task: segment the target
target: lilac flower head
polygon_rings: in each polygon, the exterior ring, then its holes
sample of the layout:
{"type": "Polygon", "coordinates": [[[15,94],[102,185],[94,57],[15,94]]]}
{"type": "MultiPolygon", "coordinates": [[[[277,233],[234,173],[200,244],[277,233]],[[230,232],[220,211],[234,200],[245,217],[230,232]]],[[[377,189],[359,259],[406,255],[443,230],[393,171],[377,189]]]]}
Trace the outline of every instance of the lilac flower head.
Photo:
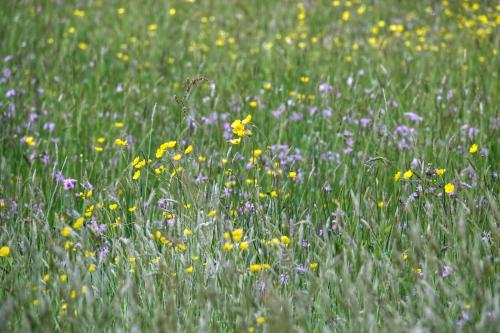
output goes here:
{"type": "Polygon", "coordinates": [[[54,177],[56,181],[60,182],[64,182],[65,178],[62,173],[58,171],[55,175],[54,177]]]}
{"type": "Polygon", "coordinates": [[[287,274],[285,273],[284,273],[279,276],[278,280],[281,285],[286,285],[288,282],[289,278],[287,274]]]}
{"type": "Polygon", "coordinates": [[[465,325],[468,321],[469,319],[469,314],[465,309],[462,313],[462,317],[456,322],[457,326],[461,327],[465,325]]]}
{"type": "Polygon", "coordinates": [[[444,266],[442,271],[441,275],[443,278],[449,276],[451,274],[452,270],[453,269],[449,266],[444,266]]]}
{"type": "Polygon", "coordinates": [[[477,128],[472,127],[467,124],[464,124],[461,128],[462,133],[466,135],[470,140],[473,140],[479,133],[479,129],[477,128]]]}
{"type": "Polygon", "coordinates": [[[369,118],[362,118],[360,119],[359,120],[359,125],[362,127],[367,128],[371,121],[369,118]]]}
{"type": "Polygon", "coordinates": [[[12,72],[9,68],[4,68],[2,71],[2,73],[4,77],[5,78],[9,78],[12,72]]]}
{"type": "Polygon", "coordinates": [[[319,91],[320,93],[324,93],[329,94],[333,92],[333,87],[327,83],[321,83],[319,86],[319,91]]]}
{"type": "Polygon", "coordinates": [[[55,128],[55,123],[51,122],[48,122],[43,125],[43,129],[49,131],[47,132],[52,132],[55,128]]]}
{"type": "Polygon", "coordinates": [[[303,119],[303,115],[301,113],[297,112],[293,112],[291,116],[289,118],[290,121],[299,121],[303,119]]]}
{"type": "Polygon", "coordinates": [[[412,112],[407,112],[403,114],[411,121],[415,123],[418,123],[423,120],[423,118],[417,114],[412,112]]]}
{"type": "Polygon", "coordinates": [[[107,228],[107,225],[105,224],[98,224],[94,218],[91,223],[91,229],[98,234],[101,235],[104,233],[107,228]]]}
{"type": "Polygon", "coordinates": [[[65,190],[70,190],[75,188],[76,184],[76,179],[67,178],[63,180],[63,186],[65,190]]]}

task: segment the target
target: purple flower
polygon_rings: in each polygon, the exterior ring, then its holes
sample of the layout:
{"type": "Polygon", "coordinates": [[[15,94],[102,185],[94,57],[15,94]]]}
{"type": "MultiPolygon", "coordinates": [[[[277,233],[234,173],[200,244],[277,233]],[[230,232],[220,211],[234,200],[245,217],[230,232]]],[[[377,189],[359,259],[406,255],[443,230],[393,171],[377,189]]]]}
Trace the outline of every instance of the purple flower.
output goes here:
{"type": "Polygon", "coordinates": [[[8,68],[4,68],[2,71],[2,73],[4,77],[5,78],[6,78],[10,77],[11,73],[12,73],[10,69],[8,68]]]}
{"type": "Polygon", "coordinates": [[[308,271],[307,267],[306,267],[303,265],[297,265],[296,268],[297,273],[304,273],[308,271]]]}
{"type": "Polygon", "coordinates": [[[449,276],[451,274],[452,270],[453,269],[449,266],[444,266],[442,271],[441,275],[443,278],[449,276]]]}
{"type": "Polygon", "coordinates": [[[11,97],[16,96],[16,91],[13,89],[11,89],[7,91],[5,96],[7,97],[11,97]]]}
{"type": "Polygon", "coordinates": [[[43,124],[43,129],[49,131],[47,132],[52,132],[55,128],[55,123],[51,122],[50,122],[43,124]]]}
{"type": "Polygon", "coordinates": [[[279,276],[278,280],[281,285],[284,285],[288,283],[289,278],[287,274],[285,273],[279,276]]]}
{"type": "Polygon", "coordinates": [[[41,162],[45,165],[48,165],[50,162],[50,155],[46,153],[45,153],[40,156],[40,158],[41,162]]]}
{"type": "Polygon", "coordinates": [[[278,108],[271,112],[273,116],[273,117],[278,118],[285,112],[286,108],[284,104],[281,104],[278,108]]]}
{"type": "Polygon", "coordinates": [[[420,163],[420,161],[418,159],[414,158],[411,163],[411,167],[414,169],[417,169],[420,163]]]}
{"type": "Polygon", "coordinates": [[[290,121],[299,121],[303,119],[303,115],[301,113],[297,112],[293,112],[291,116],[289,118],[290,121]]]}
{"type": "Polygon", "coordinates": [[[329,94],[333,92],[333,87],[327,83],[321,83],[319,86],[319,92],[321,93],[325,93],[329,94]]]}
{"type": "Polygon", "coordinates": [[[404,125],[403,125],[396,127],[392,134],[393,140],[397,142],[398,149],[410,149],[412,146],[412,142],[415,138],[417,134],[417,131],[413,128],[408,127],[404,125]]]}
{"type": "Polygon", "coordinates": [[[67,178],[63,180],[63,186],[65,190],[70,190],[74,188],[76,184],[76,179],[67,178]]]}
{"type": "Polygon", "coordinates": [[[477,128],[472,127],[467,124],[465,124],[461,127],[461,131],[471,140],[473,140],[479,133],[479,129],[477,128]]]}
{"type": "Polygon", "coordinates": [[[109,252],[110,252],[108,243],[106,243],[102,248],[98,250],[98,255],[99,261],[102,261],[108,256],[109,252]]]}
{"type": "Polygon", "coordinates": [[[461,326],[463,326],[468,322],[469,318],[469,314],[465,309],[462,313],[462,317],[456,322],[457,326],[463,327],[461,326]]]}
{"type": "Polygon", "coordinates": [[[322,116],[325,118],[330,118],[332,115],[332,111],[329,109],[324,109],[322,112],[322,116]]]}
{"type": "Polygon", "coordinates": [[[367,128],[371,121],[369,118],[361,118],[359,121],[359,125],[362,127],[367,128]]]}
{"type": "Polygon", "coordinates": [[[410,119],[409,120],[415,123],[418,123],[423,120],[423,118],[417,114],[412,112],[407,112],[403,114],[410,119]]]}
{"type": "Polygon", "coordinates": [[[107,228],[107,225],[105,224],[99,224],[95,221],[97,220],[92,220],[91,225],[91,229],[98,234],[101,235],[104,233],[107,228]]]}

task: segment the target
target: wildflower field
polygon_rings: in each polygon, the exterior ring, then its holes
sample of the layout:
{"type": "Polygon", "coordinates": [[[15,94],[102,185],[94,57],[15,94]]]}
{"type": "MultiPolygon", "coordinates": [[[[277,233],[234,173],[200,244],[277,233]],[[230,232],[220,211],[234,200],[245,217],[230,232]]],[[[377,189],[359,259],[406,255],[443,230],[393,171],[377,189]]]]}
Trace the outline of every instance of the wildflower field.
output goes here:
{"type": "Polygon", "coordinates": [[[156,0],[124,1],[2,0],[0,10],[0,332],[499,332],[500,323],[500,210],[499,205],[500,71],[500,5],[499,1],[438,0],[406,1],[388,0],[290,1],[156,0]]]}

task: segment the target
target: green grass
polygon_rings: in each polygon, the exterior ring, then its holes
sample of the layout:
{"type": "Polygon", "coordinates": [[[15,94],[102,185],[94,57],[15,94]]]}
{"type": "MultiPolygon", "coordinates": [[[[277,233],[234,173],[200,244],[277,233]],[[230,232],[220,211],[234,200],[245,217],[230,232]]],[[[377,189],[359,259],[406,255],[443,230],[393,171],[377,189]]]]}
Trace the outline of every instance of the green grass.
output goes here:
{"type": "Polygon", "coordinates": [[[470,331],[493,332],[500,322],[499,207],[499,39],[500,6],[493,1],[315,1],[80,1],[78,5],[60,1],[4,0],[0,5],[0,118],[0,331],[110,332],[114,331],[313,332],[417,331],[442,332],[470,331]],[[252,115],[239,145],[228,141],[239,138],[229,125],[252,115]],[[66,189],[57,174],[76,180],[74,188],[66,189]],[[157,155],[157,149],[167,141],[177,141],[175,146],[157,155]],[[446,193],[445,184],[453,184],[452,193],[446,193]],[[83,228],[73,226],[83,216],[83,228]],[[117,145],[116,139],[128,141],[126,146],[117,145]]]}

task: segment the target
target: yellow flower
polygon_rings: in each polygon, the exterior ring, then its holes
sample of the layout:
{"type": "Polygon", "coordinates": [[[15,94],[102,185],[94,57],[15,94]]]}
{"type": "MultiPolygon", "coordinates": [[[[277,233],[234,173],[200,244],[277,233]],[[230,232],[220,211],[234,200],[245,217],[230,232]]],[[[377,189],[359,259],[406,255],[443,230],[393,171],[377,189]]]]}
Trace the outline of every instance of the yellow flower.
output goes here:
{"type": "Polygon", "coordinates": [[[115,144],[121,146],[128,146],[128,144],[127,140],[122,140],[118,138],[118,139],[115,140],[115,144]]]}
{"type": "Polygon", "coordinates": [[[225,250],[223,251],[230,251],[232,250],[234,246],[233,243],[226,242],[224,245],[223,249],[225,250]]]}
{"type": "Polygon", "coordinates": [[[217,212],[216,210],[214,210],[210,211],[207,215],[207,216],[212,218],[215,217],[215,216],[217,212]]]}
{"type": "Polygon", "coordinates": [[[288,177],[293,180],[295,180],[295,179],[297,175],[297,173],[293,171],[291,171],[288,173],[288,177]]]}
{"type": "Polygon", "coordinates": [[[285,236],[281,236],[280,240],[282,241],[280,242],[286,246],[290,243],[290,241],[289,237],[285,236]]]}
{"type": "Polygon", "coordinates": [[[78,46],[81,50],[85,50],[88,49],[88,44],[84,42],[80,42],[78,45],[78,46]]]}
{"type": "Polygon", "coordinates": [[[254,100],[253,100],[249,102],[250,107],[252,108],[256,108],[258,105],[258,103],[254,100]]]}
{"type": "Polygon", "coordinates": [[[123,122],[115,122],[115,127],[118,128],[122,128],[124,126],[123,122]]]}
{"type": "Polygon", "coordinates": [[[165,173],[166,168],[162,165],[159,166],[159,167],[154,170],[157,175],[159,175],[163,173],[164,171],[165,173]]]}
{"type": "Polygon", "coordinates": [[[383,201],[379,201],[378,203],[378,207],[381,208],[385,207],[384,206],[384,202],[383,201]]]}
{"type": "Polygon", "coordinates": [[[470,148],[469,147],[469,152],[472,154],[477,153],[478,149],[479,148],[477,144],[472,144],[470,148]]]}
{"type": "Polygon", "coordinates": [[[94,272],[96,269],[96,265],[94,264],[90,264],[92,265],[89,265],[88,271],[90,272],[94,272]]]}
{"type": "Polygon", "coordinates": [[[109,209],[113,211],[114,210],[118,208],[118,205],[116,204],[110,204],[109,207],[109,209]]]}
{"type": "Polygon", "coordinates": [[[156,31],[158,26],[156,25],[158,24],[149,24],[151,25],[147,25],[149,26],[147,27],[149,31],[156,31]]]}
{"type": "Polygon", "coordinates": [[[267,322],[267,321],[266,317],[262,316],[260,316],[256,318],[257,323],[259,324],[263,324],[267,322]]]}
{"type": "Polygon", "coordinates": [[[131,213],[135,212],[136,210],[136,206],[134,206],[129,208],[128,207],[128,211],[131,213]]]}
{"type": "Polygon", "coordinates": [[[186,228],[185,230],[184,228],[184,236],[186,236],[186,237],[192,234],[192,231],[191,230],[186,228]]]}
{"type": "Polygon", "coordinates": [[[342,20],[344,21],[348,21],[350,17],[350,13],[348,11],[344,11],[342,14],[342,20]]]}
{"type": "Polygon", "coordinates": [[[395,173],[394,177],[394,181],[398,181],[401,177],[401,172],[399,171],[395,173]]]}
{"type": "Polygon", "coordinates": [[[140,179],[139,178],[141,173],[140,170],[139,170],[135,171],[135,172],[132,178],[134,180],[140,179]]]}
{"type": "Polygon", "coordinates": [[[232,233],[232,238],[234,242],[238,242],[242,239],[243,235],[243,229],[239,228],[237,229],[235,229],[232,233]]]}
{"type": "Polygon", "coordinates": [[[181,154],[177,154],[173,156],[173,160],[175,161],[179,161],[182,157],[182,156],[181,154]]]}
{"type": "Polygon", "coordinates": [[[171,8],[169,11],[169,15],[172,16],[176,15],[176,9],[175,8],[171,8]]]}
{"type": "Polygon", "coordinates": [[[313,270],[317,269],[318,265],[318,263],[314,262],[309,264],[309,268],[313,270]]]}
{"type": "Polygon", "coordinates": [[[185,149],[184,154],[187,155],[191,153],[193,149],[192,145],[190,145],[185,149]]]}
{"type": "Polygon", "coordinates": [[[261,266],[260,264],[253,264],[249,266],[250,271],[255,272],[256,272],[260,271],[262,267],[261,266]]]}
{"type": "Polygon", "coordinates": [[[176,145],[176,141],[169,141],[164,143],[159,147],[162,149],[174,148],[176,145]]]}
{"type": "Polygon", "coordinates": [[[82,227],[84,222],[84,218],[82,217],[81,217],[77,219],[73,225],[74,230],[75,229],[78,229],[82,227]]]}
{"type": "Polygon", "coordinates": [[[117,11],[118,15],[121,15],[125,13],[125,8],[121,7],[117,9],[117,11]]]}
{"type": "Polygon", "coordinates": [[[403,178],[406,179],[410,179],[413,175],[413,174],[412,170],[408,170],[403,174],[403,178]]]}
{"type": "Polygon", "coordinates": [[[61,274],[59,277],[59,278],[61,282],[65,282],[67,279],[67,275],[65,274],[61,274]]]}
{"type": "Polygon", "coordinates": [[[186,268],[185,271],[187,273],[192,273],[194,271],[194,267],[192,266],[190,266],[186,268]]]}
{"type": "Polygon", "coordinates": [[[74,16],[80,17],[84,17],[85,15],[85,11],[79,9],[75,9],[73,13],[74,16]]]}
{"type": "Polygon", "coordinates": [[[134,164],[133,165],[135,169],[139,169],[143,168],[146,164],[146,160],[144,159],[140,161],[139,161],[134,164]]]}
{"type": "Polygon", "coordinates": [[[166,150],[164,150],[160,148],[157,149],[155,154],[156,158],[161,158],[163,155],[165,151],[166,150]]]}
{"type": "Polygon", "coordinates": [[[444,188],[445,192],[445,193],[450,194],[454,193],[455,189],[455,186],[451,183],[447,183],[444,188]]]}
{"type": "Polygon", "coordinates": [[[244,251],[248,250],[249,246],[249,243],[247,242],[242,242],[239,244],[239,248],[243,251],[244,251]]]}
{"type": "Polygon", "coordinates": [[[251,120],[251,115],[249,115],[243,120],[237,119],[231,124],[232,132],[238,136],[238,137],[242,137],[246,136],[251,135],[251,131],[245,128],[245,125],[249,124],[251,120]]]}
{"type": "Polygon", "coordinates": [[[134,263],[136,262],[136,258],[134,257],[130,257],[129,260],[129,262],[133,264],[134,263]]]}
{"type": "Polygon", "coordinates": [[[29,136],[25,138],[24,141],[27,145],[32,146],[36,145],[35,144],[35,140],[34,137],[30,136],[29,136]]]}
{"type": "Polygon", "coordinates": [[[237,139],[233,139],[229,140],[230,143],[236,145],[240,144],[241,142],[241,138],[235,138],[237,139]]]}
{"type": "Polygon", "coordinates": [[[446,171],[446,169],[436,169],[436,173],[438,176],[442,176],[446,171]]]}
{"type": "Polygon", "coordinates": [[[70,236],[72,231],[71,227],[65,226],[67,227],[64,227],[61,231],[61,235],[64,237],[68,237],[70,236]]]}
{"type": "Polygon", "coordinates": [[[8,246],[4,246],[0,248],[0,257],[4,257],[8,256],[10,252],[10,248],[8,246]]]}

